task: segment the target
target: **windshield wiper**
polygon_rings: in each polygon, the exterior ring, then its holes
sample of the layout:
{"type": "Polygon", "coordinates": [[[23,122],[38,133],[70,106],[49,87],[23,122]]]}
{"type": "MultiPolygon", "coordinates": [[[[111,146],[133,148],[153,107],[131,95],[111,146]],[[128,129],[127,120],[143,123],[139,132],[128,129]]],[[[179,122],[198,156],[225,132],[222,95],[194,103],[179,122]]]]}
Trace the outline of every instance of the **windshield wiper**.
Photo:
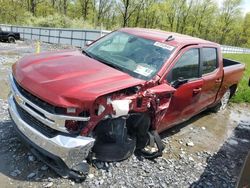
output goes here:
{"type": "Polygon", "coordinates": [[[87,56],[100,62],[114,68],[122,71],[123,72],[128,72],[123,68],[110,62],[98,57],[98,56],[93,55],[89,53],[89,52],[84,49],[82,49],[82,53],[83,53],[87,56]]]}
{"type": "Polygon", "coordinates": [[[103,59],[96,56],[93,56],[95,57],[91,57],[101,62],[102,63],[107,65],[111,67],[119,70],[123,72],[127,72],[126,69],[119,66],[108,61],[103,59]]]}
{"type": "Polygon", "coordinates": [[[123,73],[125,69],[121,67],[114,64],[109,63],[105,62],[102,62],[105,64],[109,66],[122,71],[123,73]]]}

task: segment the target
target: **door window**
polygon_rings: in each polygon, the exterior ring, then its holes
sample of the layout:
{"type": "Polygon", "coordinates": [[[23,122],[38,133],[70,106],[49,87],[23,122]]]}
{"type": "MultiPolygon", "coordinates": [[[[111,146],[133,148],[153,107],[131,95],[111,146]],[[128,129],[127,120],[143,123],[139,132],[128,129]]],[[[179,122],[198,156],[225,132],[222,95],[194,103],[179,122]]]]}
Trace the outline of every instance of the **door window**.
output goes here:
{"type": "Polygon", "coordinates": [[[203,74],[206,74],[212,72],[216,69],[218,65],[217,60],[217,52],[216,48],[204,48],[202,49],[203,53],[203,59],[202,70],[203,74]]]}
{"type": "Polygon", "coordinates": [[[181,78],[186,80],[198,78],[199,76],[199,49],[190,49],[183,54],[176,63],[175,65],[170,72],[167,77],[167,81],[170,83],[175,81],[181,78]]]}

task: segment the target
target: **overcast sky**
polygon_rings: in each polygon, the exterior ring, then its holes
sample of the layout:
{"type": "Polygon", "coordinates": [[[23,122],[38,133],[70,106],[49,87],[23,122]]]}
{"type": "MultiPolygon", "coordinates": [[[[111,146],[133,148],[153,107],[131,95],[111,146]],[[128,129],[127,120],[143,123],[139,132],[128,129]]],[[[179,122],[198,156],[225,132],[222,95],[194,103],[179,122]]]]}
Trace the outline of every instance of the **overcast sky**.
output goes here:
{"type": "MultiPolygon", "coordinates": [[[[244,14],[244,15],[248,12],[250,12],[250,0],[242,0],[242,6],[241,4],[242,11],[244,14]]],[[[222,4],[223,0],[218,0],[220,6],[222,4]]]]}
{"type": "Polygon", "coordinates": [[[242,6],[240,7],[242,7],[242,11],[245,13],[250,12],[250,1],[248,0],[243,0],[242,6]]]}

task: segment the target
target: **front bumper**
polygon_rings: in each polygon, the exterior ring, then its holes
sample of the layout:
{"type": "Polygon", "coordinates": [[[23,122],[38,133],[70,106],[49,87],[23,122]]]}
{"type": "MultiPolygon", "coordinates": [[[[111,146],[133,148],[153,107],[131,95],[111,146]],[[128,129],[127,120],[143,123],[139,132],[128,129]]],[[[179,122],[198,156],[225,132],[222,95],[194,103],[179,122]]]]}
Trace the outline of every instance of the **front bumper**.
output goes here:
{"type": "Polygon", "coordinates": [[[93,138],[80,136],[74,137],[67,136],[59,134],[51,138],[46,136],[28,124],[23,120],[18,112],[17,107],[18,104],[14,102],[14,94],[10,94],[8,100],[9,108],[9,112],[12,119],[16,123],[16,128],[21,135],[26,138],[26,139],[35,149],[40,151],[46,156],[55,156],[52,158],[57,158],[61,160],[69,169],[73,169],[75,171],[79,170],[79,165],[83,164],[89,153],[94,144],[95,140],[93,138]]]}

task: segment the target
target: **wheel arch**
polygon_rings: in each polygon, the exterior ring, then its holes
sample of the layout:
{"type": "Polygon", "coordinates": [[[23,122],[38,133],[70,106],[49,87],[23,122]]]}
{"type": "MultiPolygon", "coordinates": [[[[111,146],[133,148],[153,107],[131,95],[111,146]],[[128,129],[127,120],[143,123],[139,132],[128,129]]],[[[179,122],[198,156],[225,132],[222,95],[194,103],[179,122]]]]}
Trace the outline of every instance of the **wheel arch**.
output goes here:
{"type": "Polygon", "coordinates": [[[15,35],[11,33],[12,34],[10,34],[6,37],[14,37],[15,39],[15,35]]]}
{"type": "Polygon", "coordinates": [[[230,91],[230,98],[232,98],[232,96],[236,93],[237,89],[237,84],[234,84],[229,87],[230,91]]]}

